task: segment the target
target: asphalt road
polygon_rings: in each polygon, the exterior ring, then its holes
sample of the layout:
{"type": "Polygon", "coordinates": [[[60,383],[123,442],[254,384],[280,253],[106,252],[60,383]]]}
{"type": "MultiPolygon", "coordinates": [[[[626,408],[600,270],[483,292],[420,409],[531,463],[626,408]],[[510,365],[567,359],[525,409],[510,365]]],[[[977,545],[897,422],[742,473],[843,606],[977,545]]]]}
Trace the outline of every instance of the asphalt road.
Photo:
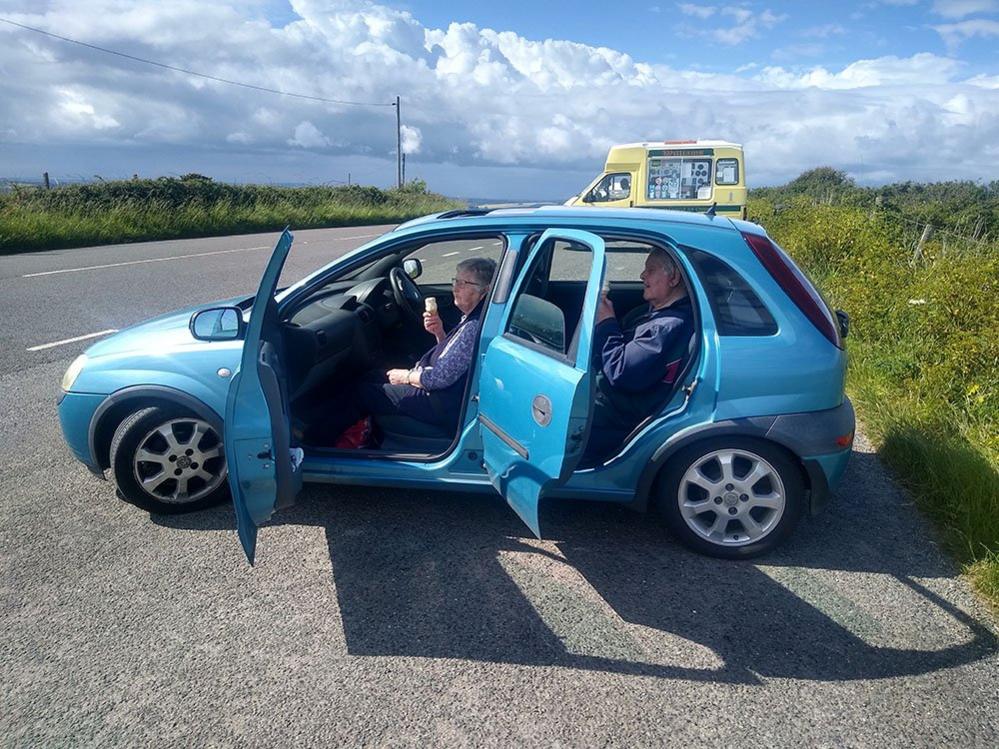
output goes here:
{"type": "MultiPolygon", "coordinates": [[[[612,506],[552,503],[541,508],[548,541],[535,541],[500,499],[480,496],[330,487],[307,488],[299,504],[262,531],[256,568],[248,568],[238,543],[231,507],[179,517],[151,516],[114,498],[113,491],[73,461],[61,440],[53,402],[64,367],[91,341],[27,349],[130,324],[165,310],[254,291],[274,234],[73,250],[0,258],[0,404],[0,741],[4,745],[394,745],[719,746],[996,746],[999,742],[999,662],[995,623],[935,545],[929,530],[862,441],[828,513],[803,525],[782,550],[752,564],[710,560],[685,551],[655,523],[612,506]]],[[[298,232],[288,274],[300,276],[380,231],[356,228],[298,232]]]]}

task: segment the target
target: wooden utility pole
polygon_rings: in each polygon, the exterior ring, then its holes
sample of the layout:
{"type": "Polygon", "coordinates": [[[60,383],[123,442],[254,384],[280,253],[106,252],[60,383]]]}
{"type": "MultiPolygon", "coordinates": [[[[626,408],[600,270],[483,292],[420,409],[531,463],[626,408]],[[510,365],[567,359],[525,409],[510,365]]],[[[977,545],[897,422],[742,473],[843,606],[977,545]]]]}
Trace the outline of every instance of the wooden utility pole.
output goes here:
{"type": "Polygon", "coordinates": [[[401,188],[403,183],[402,151],[401,150],[401,118],[400,97],[396,96],[394,105],[396,109],[397,117],[397,187],[401,188]]]}
{"type": "Polygon", "coordinates": [[[406,181],[406,156],[404,152],[402,155],[402,175],[401,184],[404,185],[406,181]]]}

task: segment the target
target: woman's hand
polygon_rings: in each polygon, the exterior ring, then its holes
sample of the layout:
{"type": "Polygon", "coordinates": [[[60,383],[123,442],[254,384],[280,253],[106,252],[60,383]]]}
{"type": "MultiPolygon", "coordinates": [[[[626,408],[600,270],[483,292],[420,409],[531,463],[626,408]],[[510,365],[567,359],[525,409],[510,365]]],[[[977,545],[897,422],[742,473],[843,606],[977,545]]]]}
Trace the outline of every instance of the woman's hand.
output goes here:
{"type": "Polygon", "coordinates": [[[436,313],[423,312],[423,321],[425,330],[433,335],[438,343],[444,340],[445,334],[443,323],[439,315],[436,313]]]}
{"type": "Polygon", "coordinates": [[[392,369],[387,372],[388,383],[396,385],[403,384],[408,384],[410,371],[406,369],[392,369]]]}

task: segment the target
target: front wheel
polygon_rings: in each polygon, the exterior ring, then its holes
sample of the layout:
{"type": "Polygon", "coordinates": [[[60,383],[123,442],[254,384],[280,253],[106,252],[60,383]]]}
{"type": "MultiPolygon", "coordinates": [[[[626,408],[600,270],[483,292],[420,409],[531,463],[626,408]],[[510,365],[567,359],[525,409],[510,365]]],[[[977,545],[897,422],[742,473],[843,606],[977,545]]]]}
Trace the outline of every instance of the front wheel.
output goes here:
{"type": "Polygon", "coordinates": [[[198,510],[223,502],[229,497],[226,463],[221,435],[206,421],[180,408],[165,406],[143,408],[128,416],[115,430],[110,449],[110,465],[112,477],[122,498],[148,511],[164,514],[174,514],[198,510]]]}
{"type": "Polygon", "coordinates": [[[707,555],[725,558],[748,558],[768,552],[788,537],[799,520],[804,504],[805,486],[800,469],[781,448],[761,440],[733,437],[706,441],[682,450],[670,459],[657,484],[656,506],[670,530],[685,546],[707,555]]]}

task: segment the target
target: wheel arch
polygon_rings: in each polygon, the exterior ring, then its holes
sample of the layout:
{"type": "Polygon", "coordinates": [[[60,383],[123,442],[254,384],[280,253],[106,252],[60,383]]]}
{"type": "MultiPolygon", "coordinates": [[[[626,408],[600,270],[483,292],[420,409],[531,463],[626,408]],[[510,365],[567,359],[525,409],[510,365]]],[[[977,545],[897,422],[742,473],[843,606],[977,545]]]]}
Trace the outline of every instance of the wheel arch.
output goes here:
{"type": "Polygon", "coordinates": [[[224,434],[222,417],[201,400],[189,394],[171,387],[154,385],[145,385],[124,388],[108,396],[96,410],[90,421],[88,443],[91,458],[103,471],[110,467],[110,446],[115,431],[128,415],[139,409],[154,406],[171,406],[183,408],[205,420],[217,431],[220,436],[224,434]]]}
{"type": "Polygon", "coordinates": [[[650,508],[650,502],[656,482],[667,466],[670,459],[679,452],[695,445],[724,437],[738,437],[754,439],[770,444],[784,452],[799,470],[806,491],[805,502],[814,515],[817,495],[824,487],[817,486],[819,479],[802,458],[791,446],[774,437],[770,430],[777,416],[740,419],[703,426],[695,430],[682,433],[667,441],[657,449],[641,474],[634,499],[628,506],[643,513],[650,508]]]}

